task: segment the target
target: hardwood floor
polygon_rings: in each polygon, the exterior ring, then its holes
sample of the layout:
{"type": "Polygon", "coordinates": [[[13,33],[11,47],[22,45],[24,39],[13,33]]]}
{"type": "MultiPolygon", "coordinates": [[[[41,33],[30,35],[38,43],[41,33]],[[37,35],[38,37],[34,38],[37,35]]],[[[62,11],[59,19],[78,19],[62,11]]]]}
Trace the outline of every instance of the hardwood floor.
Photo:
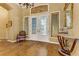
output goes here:
{"type": "Polygon", "coordinates": [[[32,41],[25,41],[17,43],[12,43],[5,41],[1,41],[0,44],[0,56],[59,56],[58,50],[59,46],[55,44],[51,44],[42,42],[32,41]]]}

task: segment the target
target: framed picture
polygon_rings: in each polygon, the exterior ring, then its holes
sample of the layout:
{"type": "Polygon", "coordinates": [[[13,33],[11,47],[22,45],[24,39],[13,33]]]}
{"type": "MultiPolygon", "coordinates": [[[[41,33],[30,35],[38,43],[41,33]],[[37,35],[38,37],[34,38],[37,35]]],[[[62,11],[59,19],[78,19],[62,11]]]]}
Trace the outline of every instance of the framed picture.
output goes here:
{"type": "Polygon", "coordinates": [[[6,28],[8,28],[12,26],[12,21],[10,19],[6,25],[6,28]]]}

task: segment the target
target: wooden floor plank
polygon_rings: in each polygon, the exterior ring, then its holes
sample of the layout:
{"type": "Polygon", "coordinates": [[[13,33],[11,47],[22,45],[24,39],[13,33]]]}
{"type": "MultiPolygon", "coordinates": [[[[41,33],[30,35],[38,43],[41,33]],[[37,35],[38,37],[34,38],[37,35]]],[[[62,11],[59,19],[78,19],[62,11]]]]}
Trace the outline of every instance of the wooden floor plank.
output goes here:
{"type": "Polygon", "coordinates": [[[0,56],[59,56],[58,50],[59,46],[60,45],[46,43],[44,42],[30,41],[25,41],[17,43],[12,43],[5,41],[1,41],[0,44],[0,56]]]}

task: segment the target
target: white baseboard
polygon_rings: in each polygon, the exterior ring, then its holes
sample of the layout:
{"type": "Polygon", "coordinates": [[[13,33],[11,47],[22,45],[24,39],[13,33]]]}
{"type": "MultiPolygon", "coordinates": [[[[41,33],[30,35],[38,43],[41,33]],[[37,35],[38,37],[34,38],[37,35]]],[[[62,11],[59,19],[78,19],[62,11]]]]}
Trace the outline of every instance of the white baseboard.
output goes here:
{"type": "MultiPolygon", "coordinates": [[[[35,41],[45,42],[53,44],[59,44],[59,42],[54,42],[48,41],[44,41],[36,40],[32,40],[35,41]]],[[[30,40],[29,41],[33,39],[28,39],[30,38],[26,39],[26,40],[30,40]]]]}
{"type": "Polygon", "coordinates": [[[57,42],[49,42],[55,44],[60,44],[57,42]]]}
{"type": "Polygon", "coordinates": [[[6,40],[9,42],[13,42],[13,43],[17,41],[15,40],[6,40]]]}
{"type": "MultiPolygon", "coordinates": [[[[36,41],[45,42],[53,44],[59,44],[59,42],[56,42],[46,41],[34,40],[32,41],[36,41]]],[[[16,42],[16,40],[6,40],[9,42],[16,42]]],[[[30,40],[32,39],[26,38],[26,40],[30,40]]]]}

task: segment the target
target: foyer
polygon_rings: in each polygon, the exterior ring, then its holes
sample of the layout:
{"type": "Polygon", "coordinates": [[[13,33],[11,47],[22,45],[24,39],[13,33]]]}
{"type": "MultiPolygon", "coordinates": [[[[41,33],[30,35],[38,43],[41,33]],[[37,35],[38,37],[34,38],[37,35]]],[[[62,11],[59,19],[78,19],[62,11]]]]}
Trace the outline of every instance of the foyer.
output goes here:
{"type": "Polygon", "coordinates": [[[79,28],[78,30],[79,26],[78,26],[79,24],[79,19],[78,15],[79,9],[79,4],[73,3],[75,4],[71,3],[67,4],[68,3],[34,3],[31,7],[31,5],[28,4],[30,3],[25,3],[26,6],[22,5],[20,4],[22,3],[0,3],[0,49],[1,53],[0,51],[0,56],[62,56],[61,54],[69,56],[71,55],[71,56],[75,55],[75,56],[79,55],[78,48],[79,50],[79,42],[78,44],[79,40],[78,41],[79,37],[79,28]],[[68,50],[64,50],[68,52],[67,54],[63,52],[62,54],[62,49],[63,49],[62,44],[64,46],[65,49],[70,49],[67,51],[68,50]],[[61,41],[63,41],[63,44],[59,41],[59,36],[63,38],[60,39],[62,39],[61,41]],[[72,49],[72,53],[70,52],[72,49]]]}

